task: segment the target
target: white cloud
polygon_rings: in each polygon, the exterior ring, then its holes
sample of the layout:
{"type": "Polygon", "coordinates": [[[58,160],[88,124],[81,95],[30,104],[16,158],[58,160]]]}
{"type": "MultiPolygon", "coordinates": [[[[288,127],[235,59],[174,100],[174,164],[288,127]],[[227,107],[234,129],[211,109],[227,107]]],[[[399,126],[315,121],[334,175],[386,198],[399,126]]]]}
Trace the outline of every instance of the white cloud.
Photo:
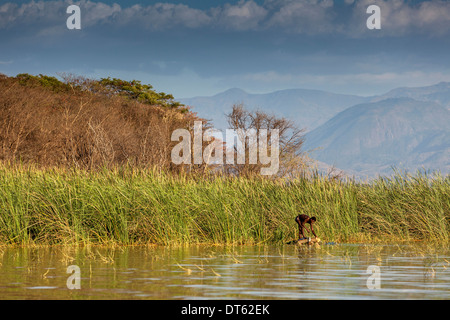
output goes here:
{"type": "Polygon", "coordinates": [[[381,35],[401,36],[406,35],[428,34],[430,35],[441,36],[450,32],[450,1],[435,0],[425,1],[415,5],[408,1],[404,0],[362,0],[357,2],[353,9],[353,17],[346,28],[346,32],[353,35],[370,34],[376,34],[365,29],[365,22],[368,17],[364,10],[370,5],[374,4],[379,6],[381,11],[381,32],[377,32],[381,35]]]}
{"type": "Polygon", "coordinates": [[[215,25],[226,29],[237,30],[253,30],[261,27],[262,24],[268,13],[268,10],[257,4],[252,0],[246,1],[242,0],[235,5],[226,4],[222,7],[217,7],[210,10],[215,25]]]}
{"type": "Polygon", "coordinates": [[[300,1],[286,0],[284,1],[276,1],[271,17],[267,23],[267,27],[281,28],[292,33],[301,33],[314,34],[318,33],[331,32],[335,29],[333,15],[333,1],[320,0],[306,0],[300,1]]]}
{"type": "MultiPolygon", "coordinates": [[[[114,3],[110,4],[83,0],[72,2],[79,5],[82,10],[82,28],[106,25],[122,27],[131,26],[146,30],[158,31],[176,28],[211,28],[237,31],[256,30],[265,31],[274,29],[289,33],[310,34],[335,34],[356,37],[371,35],[380,35],[401,36],[421,33],[440,36],[450,34],[450,1],[432,0],[416,3],[406,0],[344,0],[347,5],[352,4],[347,10],[352,10],[350,17],[341,18],[333,0],[267,0],[260,4],[252,0],[241,0],[237,3],[220,5],[203,10],[192,8],[188,5],[162,2],[150,5],[134,5],[126,8],[114,3]],[[367,15],[366,8],[373,3],[381,7],[382,30],[377,33],[366,29],[367,15]]],[[[65,10],[72,1],[54,0],[56,1],[33,1],[19,5],[14,3],[6,3],[0,6],[0,29],[20,28],[47,35],[55,32],[55,27],[64,26],[68,16],[65,10]]]]}
{"type": "Polygon", "coordinates": [[[138,24],[140,26],[148,30],[160,30],[169,29],[177,27],[198,28],[207,25],[211,22],[211,18],[204,12],[200,10],[191,8],[183,4],[157,3],[158,4],[147,6],[135,5],[131,7],[122,9],[119,16],[114,20],[120,25],[138,24]]]}
{"type": "MultiPolygon", "coordinates": [[[[120,15],[122,11],[121,6],[115,3],[111,5],[99,2],[94,2],[89,1],[85,2],[81,2],[79,5],[82,10],[82,26],[89,26],[93,25],[107,21],[116,15],[120,15]]],[[[66,6],[66,4],[63,5],[66,6]]]]}
{"type": "MultiPolygon", "coordinates": [[[[200,10],[191,8],[182,4],[160,3],[148,6],[134,5],[130,7],[124,8],[114,2],[112,5],[100,2],[81,1],[72,2],[80,6],[81,12],[82,29],[97,25],[103,25],[107,24],[120,26],[137,24],[141,27],[152,30],[158,30],[172,28],[178,26],[193,28],[201,27],[211,22],[211,18],[204,12],[200,10]]],[[[33,2],[20,5],[12,3],[7,3],[0,6],[0,29],[19,27],[33,26],[33,30],[46,29],[61,26],[65,27],[65,22],[68,16],[66,9],[70,2],[64,1],[44,1],[33,2]]]]}

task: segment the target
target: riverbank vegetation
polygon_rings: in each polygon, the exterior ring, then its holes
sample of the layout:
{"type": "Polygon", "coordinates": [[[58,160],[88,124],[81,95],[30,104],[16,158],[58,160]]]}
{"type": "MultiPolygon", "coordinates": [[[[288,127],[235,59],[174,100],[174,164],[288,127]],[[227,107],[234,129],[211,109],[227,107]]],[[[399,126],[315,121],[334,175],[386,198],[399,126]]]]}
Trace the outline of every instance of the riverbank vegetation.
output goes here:
{"type": "Polygon", "coordinates": [[[261,164],[246,163],[220,167],[208,164],[173,165],[170,152],[177,143],[170,138],[175,129],[186,129],[192,132],[194,121],[202,121],[205,132],[210,128],[208,121],[199,117],[188,108],[175,101],[170,94],[156,92],[150,85],[116,79],[91,80],[68,75],[61,81],[53,77],[22,74],[15,77],[0,76],[0,244],[113,244],[122,245],[145,244],[247,244],[284,243],[299,236],[294,217],[301,213],[317,217],[316,231],[323,241],[388,241],[409,240],[448,241],[450,218],[450,176],[418,174],[412,175],[397,173],[389,178],[381,178],[365,183],[333,175],[322,175],[308,168],[307,155],[302,153],[303,133],[292,122],[259,112],[249,112],[238,105],[229,116],[231,129],[278,129],[280,133],[280,171],[274,176],[259,176],[261,164]]]}
{"type": "Polygon", "coordinates": [[[163,171],[136,169],[129,167],[91,171],[76,169],[41,169],[30,166],[2,165],[0,169],[0,242],[10,244],[116,244],[120,245],[141,244],[243,244],[284,243],[298,236],[294,218],[298,213],[305,213],[317,217],[316,232],[324,241],[387,241],[410,240],[449,241],[450,207],[450,179],[439,175],[431,177],[419,173],[412,176],[398,174],[389,179],[383,178],[366,183],[333,179],[323,176],[285,180],[276,180],[257,177],[203,176],[174,175],[163,171]]]}

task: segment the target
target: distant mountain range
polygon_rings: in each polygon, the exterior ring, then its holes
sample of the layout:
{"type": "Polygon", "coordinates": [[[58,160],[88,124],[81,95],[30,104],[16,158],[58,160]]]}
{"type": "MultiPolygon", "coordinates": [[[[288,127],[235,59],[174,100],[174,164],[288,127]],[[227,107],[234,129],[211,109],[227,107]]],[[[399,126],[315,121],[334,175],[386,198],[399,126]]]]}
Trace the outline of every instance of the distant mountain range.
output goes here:
{"type": "Polygon", "coordinates": [[[406,97],[421,101],[429,101],[438,103],[444,106],[448,109],[450,108],[450,82],[442,82],[435,85],[423,87],[409,88],[399,88],[392,90],[387,93],[383,95],[371,98],[373,102],[383,100],[387,98],[395,98],[406,97]]]}
{"type": "Polygon", "coordinates": [[[450,172],[450,111],[438,103],[418,101],[410,98],[392,98],[375,102],[356,105],[341,112],[322,125],[307,134],[304,147],[308,149],[321,148],[313,153],[313,158],[342,169],[356,171],[358,175],[371,177],[377,174],[387,174],[392,173],[392,166],[402,169],[415,170],[421,168],[450,172]]]}
{"type": "Polygon", "coordinates": [[[383,95],[368,97],[337,94],[316,90],[291,89],[264,94],[251,94],[239,89],[232,89],[210,97],[198,97],[187,99],[180,99],[182,103],[192,106],[194,111],[200,116],[211,120],[216,128],[223,129],[228,127],[225,114],[229,112],[234,104],[242,103],[250,109],[257,109],[293,120],[298,126],[307,130],[304,150],[312,150],[310,156],[322,163],[342,169],[352,175],[360,178],[391,174],[393,167],[403,170],[413,171],[423,168],[427,170],[438,170],[445,174],[450,174],[450,83],[443,82],[432,86],[413,88],[397,88],[383,95]]]}
{"type": "Polygon", "coordinates": [[[353,105],[369,101],[368,98],[352,95],[336,94],[328,92],[316,90],[294,89],[283,90],[264,94],[251,94],[237,88],[233,88],[221,93],[208,97],[198,97],[183,99],[179,100],[184,104],[193,107],[193,111],[198,113],[198,115],[211,120],[216,128],[222,130],[228,128],[225,114],[231,112],[233,104],[244,104],[246,108],[253,109],[258,109],[270,113],[281,115],[294,121],[299,127],[307,130],[311,130],[322,124],[338,113],[353,105]]]}

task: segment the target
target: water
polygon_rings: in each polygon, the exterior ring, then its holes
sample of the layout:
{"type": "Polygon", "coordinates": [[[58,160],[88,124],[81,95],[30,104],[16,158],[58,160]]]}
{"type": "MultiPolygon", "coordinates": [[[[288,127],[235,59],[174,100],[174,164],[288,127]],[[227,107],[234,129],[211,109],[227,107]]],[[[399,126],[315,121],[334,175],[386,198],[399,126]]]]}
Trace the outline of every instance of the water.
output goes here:
{"type": "Polygon", "coordinates": [[[154,247],[131,247],[109,248],[92,246],[83,248],[63,247],[28,248],[0,248],[0,299],[305,299],[450,299],[450,252],[448,247],[400,245],[361,245],[339,244],[307,247],[298,247],[293,245],[277,246],[194,246],[174,248],[154,247]]]}

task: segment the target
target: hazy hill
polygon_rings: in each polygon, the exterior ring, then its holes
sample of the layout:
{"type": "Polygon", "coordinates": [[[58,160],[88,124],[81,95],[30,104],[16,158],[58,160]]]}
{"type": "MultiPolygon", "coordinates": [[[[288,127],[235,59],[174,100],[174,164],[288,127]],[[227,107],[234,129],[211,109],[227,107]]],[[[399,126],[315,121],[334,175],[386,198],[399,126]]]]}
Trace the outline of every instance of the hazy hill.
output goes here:
{"type": "Polygon", "coordinates": [[[438,103],[444,106],[448,109],[450,109],[450,82],[442,82],[435,85],[422,87],[406,87],[398,88],[394,89],[383,95],[375,97],[372,101],[374,102],[383,100],[389,98],[407,97],[422,101],[430,101],[438,103]]]}
{"type": "Polygon", "coordinates": [[[258,109],[294,120],[299,127],[311,130],[322,124],[336,114],[346,108],[356,104],[368,101],[368,98],[351,95],[336,94],[328,92],[316,90],[294,89],[284,90],[263,94],[252,94],[239,89],[234,88],[210,97],[199,97],[180,99],[181,103],[193,107],[192,111],[197,112],[199,116],[212,120],[215,127],[222,130],[228,128],[225,115],[231,111],[233,104],[243,103],[248,109],[258,109]]]}
{"type": "Polygon", "coordinates": [[[222,129],[227,128],[225,114],[231,110],[233,104],[242,103],[250,109],[258,108],[264,111],[294,120],[299,127],[306,128],[308,132],[304,150],[320,149],[310,155],[320,162],[322,166],[333,165],[352,174],[373,176],[378,173],[392,173],[391,166],[413,170],[420,167],[445,172],[450,172],[450,124],[450,83],[443,82],[431,86],[408,88],[396,88],[382,95],[370,97],[337,94],[316,90],[292,89],[263,94],[251,94],[239,89],[231,89],[213,96],[181,99],[182,103],[189,105],[201,116],[212,120],[216,128],[222,129]]]}
{"type": "Polygon", "coordinates": [[[443,172],[450,172],[450,111],[437,103],[419,101],[409,98],[392,98],[377,102],[361,104],[348,108],[306,135],[305,149],[312,149],[321,148],[312,153],[312,157],[318,160],[345,170],[348,169],[353,170],[363,175],[373,175],[377,173],[391,173],[391,166],[413,170],[422,167],[429,169],[439,169],[443,172]]]}

